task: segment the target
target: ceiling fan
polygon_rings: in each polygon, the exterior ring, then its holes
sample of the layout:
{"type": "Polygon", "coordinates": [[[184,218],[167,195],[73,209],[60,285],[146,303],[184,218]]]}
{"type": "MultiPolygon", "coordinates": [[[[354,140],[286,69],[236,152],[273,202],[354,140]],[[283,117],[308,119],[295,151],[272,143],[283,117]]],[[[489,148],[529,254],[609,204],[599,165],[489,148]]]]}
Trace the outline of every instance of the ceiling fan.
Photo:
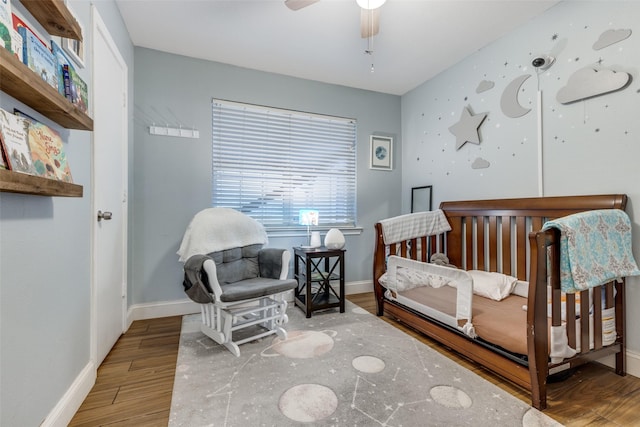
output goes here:
{"type": "MultiPolygon", "coordinates": [[[[361,37],[366,38],[374,36],[379,33],[380,8],[385,2],[387,0],[355,0],[361,8],[361,18],[360,23],[361,37]]],[[[290,9],[295,11],[311,5],[319,1],[320,0],[285,0],[285,5],[290,9]]]]}

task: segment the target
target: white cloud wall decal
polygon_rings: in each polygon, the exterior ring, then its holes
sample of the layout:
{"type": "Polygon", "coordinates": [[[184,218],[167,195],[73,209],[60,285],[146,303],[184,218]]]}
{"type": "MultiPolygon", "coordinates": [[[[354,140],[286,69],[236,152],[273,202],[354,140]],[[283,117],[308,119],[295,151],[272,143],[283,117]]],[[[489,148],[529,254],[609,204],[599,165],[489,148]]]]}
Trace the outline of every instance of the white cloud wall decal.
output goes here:
{"type": "Polygon", "coordinates": [[[631,76],[625,72],[618,72],[608,69],[602,69],[598,70],[590,67],[586,67],[577,71],[570,76],[566,86],[560,89],[557,94],[557,101],[563,104],[568,104],[577,101],[601,95],[624,88],[630,81],[631,76]]]}
{"type": "Polygon", "coordinates": [[[476,93],[481,93],[489,90],[493,88],[495,84],[493,81],[483,80],[482,80],[476,89],[476,93]]]}
{"type": "Polygon", "coordinates": [[[617,30],[608,30],[602,33],[597,41],[594,43],[593,48],[595,50],[599,50],[628,38],[632,32],[630,29],[619,29],[617,30]]]}
{"type": "Polygon", "coordinates": [[[482,169],[487,168],[490,166],[490,162],[480,157],[477,157],[471,165],[472,169],[482,169]]]}

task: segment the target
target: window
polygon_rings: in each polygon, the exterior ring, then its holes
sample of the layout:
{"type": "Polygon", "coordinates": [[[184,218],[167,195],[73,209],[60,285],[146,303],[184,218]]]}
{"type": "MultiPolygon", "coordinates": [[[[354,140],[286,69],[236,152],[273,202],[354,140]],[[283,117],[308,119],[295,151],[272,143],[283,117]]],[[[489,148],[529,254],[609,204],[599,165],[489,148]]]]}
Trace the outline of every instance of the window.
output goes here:
{"type": "Polygon", "coordinates": [[[347,227],[355,226],[356,174],[356,120],[231,102],[213,99],[213,148],[212,152],[213,172],[213,184],[212,205],[218,207],[228,207],[236,209],[256,219],[268,228],[297,226],[299,209],[316,209],[319,213],[319,226],[347,227]]]}

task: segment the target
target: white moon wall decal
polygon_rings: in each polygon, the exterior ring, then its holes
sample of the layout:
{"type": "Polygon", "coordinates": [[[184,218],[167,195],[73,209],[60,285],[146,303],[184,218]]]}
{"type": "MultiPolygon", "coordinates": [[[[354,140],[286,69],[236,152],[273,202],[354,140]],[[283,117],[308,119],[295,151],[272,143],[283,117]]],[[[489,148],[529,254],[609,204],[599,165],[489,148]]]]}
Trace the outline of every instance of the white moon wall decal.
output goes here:
{"type": "Polygon", "coordinates": [[[525,108],[520,105],[518,101],[518,94],[522,85],[531,75],[521,75],[512,81],[505,89],[502,95],[500,103],[502,111],[507,117],[514,118],[520,117],[528,113],[532,109],[525,108]]]}

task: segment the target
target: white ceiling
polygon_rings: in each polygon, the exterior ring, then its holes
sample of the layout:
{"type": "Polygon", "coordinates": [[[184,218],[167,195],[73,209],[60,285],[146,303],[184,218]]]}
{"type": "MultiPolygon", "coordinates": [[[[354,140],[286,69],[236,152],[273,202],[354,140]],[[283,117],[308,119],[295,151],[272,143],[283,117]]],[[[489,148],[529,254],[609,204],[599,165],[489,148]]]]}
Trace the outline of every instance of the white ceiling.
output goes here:
{"type": "Polygon", "coordinates": [[[380,9],[380,33],[372,39],[373,55],[365,54],[369,40],[360,38],[360,9],[354,0],[323,0],[297,11],[288,10],[283,0],[116,0],[134,45],[176,54],[307,79],[398,95],[402,95],[559,2],[542,0],[388,0],[380,9]]]}

